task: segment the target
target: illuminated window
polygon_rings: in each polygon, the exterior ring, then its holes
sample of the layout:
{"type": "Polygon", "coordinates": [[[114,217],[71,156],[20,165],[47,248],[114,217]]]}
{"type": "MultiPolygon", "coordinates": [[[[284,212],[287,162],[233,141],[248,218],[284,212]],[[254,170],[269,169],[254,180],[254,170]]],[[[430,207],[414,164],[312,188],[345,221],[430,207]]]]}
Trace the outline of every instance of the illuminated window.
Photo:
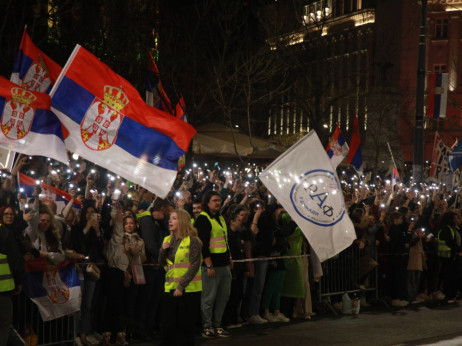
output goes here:
{"type": "Polygon", "coordinates": [[[434,67],[434,72],[437,73],[446,73],[447,71],[447,66],[444,64],[435,64],[434,67]]]}
{"type": "Polygon", "coordinates": [[[448,19],[444,18],[437,18],[435,22],[435,39],[446,39],[448,34],[448,19]]]}

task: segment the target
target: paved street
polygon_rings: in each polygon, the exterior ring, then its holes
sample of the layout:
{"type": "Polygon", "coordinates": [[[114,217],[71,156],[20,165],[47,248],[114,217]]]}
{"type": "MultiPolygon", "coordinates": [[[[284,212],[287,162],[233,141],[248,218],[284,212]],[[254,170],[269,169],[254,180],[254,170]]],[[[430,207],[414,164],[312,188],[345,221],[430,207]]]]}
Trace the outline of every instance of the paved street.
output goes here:
{"type": "Polygon", "coordinates": [[[462,304],[453,304],[451,305],[419,305],[401,309],[380,307],[363,309],[358,316],[335,316],[331,314],[313,316],[312,321],[297,321],[286,324],[269,324],[262,326],[245,326],[241,328],[232,330],[233,336],[228,339],[216,339],[210,340],[198,339],[198,344],[206,346],[247,345],[257,346],[262,345],[376,345],[423,345],[435,343],[439,345],[462,345],[462,304]]]}

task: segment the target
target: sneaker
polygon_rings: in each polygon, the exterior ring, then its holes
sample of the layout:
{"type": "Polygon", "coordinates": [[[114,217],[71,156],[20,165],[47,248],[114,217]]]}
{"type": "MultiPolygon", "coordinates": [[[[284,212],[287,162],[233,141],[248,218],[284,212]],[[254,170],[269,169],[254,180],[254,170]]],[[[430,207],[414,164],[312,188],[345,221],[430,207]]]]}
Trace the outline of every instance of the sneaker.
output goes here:
{"type": "Polygon", "coordinates": [[[435,300],[443,300],[445,299],[445,295],[440,291],[435,291],[437,292],[433,292],[432,295],[435,300]]]}
{"type": "Polygon", "coordinates": [[[403,300],[395,299],[397,300],[392,300],[392,304],[391,305],[395,307],[405,307],[410,303],[408,302],[403,300]]]}
{"type": "Polygon", "coordinates": [[[283,322],[285,323],[290,322],[290,319],[285,316],[284,314],[280,313],[278,315],[274,315],[272,316],[273,318],[273,322],[283,322]]]}
{"type": "Polygon", "coordinates": [[[217,337],[217,333],[216,333],[214,328],[212,327],[207,327],[209,328],[204,328],[202,333],[202,337],[207,338],[213,338],[217,337]]]}
{"type": "Polygon", "coordinates": [[[270,322],[276,322],[272,314],[268,313],[269,314],[265,314],[262,318],[267,321],[270,322]]]}
{"type": "Polygon", "coordinates": [[[448,305],[449,304],[452,304],[456,302],[456,300],[454,299],[451,299],[447,300],[448,305]]]}
{"type": "Polygon", "coordinates": [[[215,328],[215,332],[218,337],[230,337],[231,335],[228,331],[223,328],[219,327],[217,328],[215,328]]]}
{"type": "Polygon", "coordinates": [[[254,316],[250,316],[247,321],[249,324],[258,325],[263,324],[268,322],[267,320],[263,319],[258,315],[252,315],[254,316]]]}

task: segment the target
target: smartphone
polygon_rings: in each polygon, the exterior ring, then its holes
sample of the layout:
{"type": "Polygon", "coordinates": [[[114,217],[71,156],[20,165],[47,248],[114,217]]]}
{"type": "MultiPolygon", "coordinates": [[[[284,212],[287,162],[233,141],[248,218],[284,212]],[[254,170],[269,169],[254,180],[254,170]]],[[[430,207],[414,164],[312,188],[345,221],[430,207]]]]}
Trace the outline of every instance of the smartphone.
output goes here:
{"type": "Polygon", "coordinates": [[[112,200],[118,200],[120,197],[121,191],[117,189],[115,189],[112,196],[112,200]]]}
{"type": "Polygon", "coordinates": [[[92,213],[91,217],[93,220],[97,220],[98,218],[98,217],[97,213],[92,213]]]}

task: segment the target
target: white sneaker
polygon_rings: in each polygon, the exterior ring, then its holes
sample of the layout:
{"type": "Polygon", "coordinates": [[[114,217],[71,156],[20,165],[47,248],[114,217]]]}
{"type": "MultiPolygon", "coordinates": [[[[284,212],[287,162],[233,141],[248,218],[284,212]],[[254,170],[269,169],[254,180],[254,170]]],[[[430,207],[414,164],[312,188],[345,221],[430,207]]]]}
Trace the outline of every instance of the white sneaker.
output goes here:
{"type": "Polygon", "coordinates": [[[250,316],[247,321],[249,324],[258,325],[263,324],[268,322],[268,321],[263,319],[258,315],[252,315],[254,316],[250,316]]]}
{"type": "Polygon", "coordinates": [[[397,307],[405,307],[410,303],[408,302],[403,300],[395,299],[397,300],[392,300],[392,306],[397,307]]]}
{"type": "Polygon", "coordinates": [[[432,293],[433,298],[437,300],[443,300],[445,299],[445,295],[440,291],[437,291],[432,293]]]}
{"type": "Polygon", "coordinates": [[[272,316],[275,323],[276,322],[283,322],[285,323],[290,322],[290,319],[285,316],[284,314],[280,313],[278,315],[274,315],[272,316]]]}
{"type": "Polygon", "coordinates": [[[273,315],[269,313],[265,315],[264,314],[263,319],[264,319],[268,321],[269,322],[276,322],[273,315]]]}

